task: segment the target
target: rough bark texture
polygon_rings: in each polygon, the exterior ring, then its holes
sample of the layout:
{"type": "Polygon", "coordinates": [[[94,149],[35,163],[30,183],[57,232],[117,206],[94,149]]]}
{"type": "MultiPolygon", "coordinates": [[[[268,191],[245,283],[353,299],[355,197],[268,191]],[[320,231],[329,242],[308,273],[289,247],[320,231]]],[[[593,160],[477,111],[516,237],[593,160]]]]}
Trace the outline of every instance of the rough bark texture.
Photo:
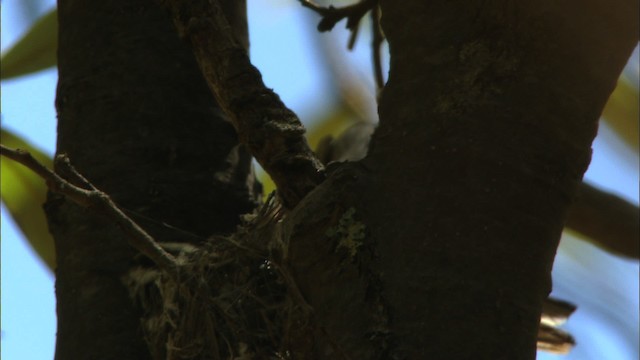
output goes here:
{"type": "MultiPolygon", "coordinates": [[[[317,325],[325,329],[315,339],[317,358],[334,358],[341,353],[354,358],[462,359],[535,359],[536,337],[542,303],[551,289],[550,272],[566,212],[590,159],[591,143],[596,133],[598,118],[623,66],[637,42],[638,24],[633,1],[599,2],[562,2],[456,1],[438,2],[417,0],[400,2],[382,1],[382,24],[390,45],[391,71],[379,105],[380,125],[373,138],[369,156],[361,164],[330,173],[328,180],[301,205],[335,200],[335,205],[315,205],[315,214],[331,214],[331,209],[355,209],[357,228],[365,227],[366,239],[360,241],[355,259],[341,262],[335,252],[341,246],[313,240],[314,235],[291,240],[291,265],[309,304],[315,308],[317,325]],[[349,196],[330,197],[325,187],[337,185],[349,196]]],[[[299,219],[300,234],[311,234],[309,217],[299,219]]],[[[334,210],[338,219],[345,210],[334,210]]]]}
{"type": "MultiPolygon", "coordinates": [[[[242,279],[229,287],[240,290],[257,258],[278,268],[269,274],[292,302],[297,314],[269,328],[283,331],[265,336],[278,344],[246,344],[237,339],[253,338],[238,325],[193,304],[189,321],[198,322],[199,314],[226,329],[237,342],[222,350],[224,354],[258,352],[257,346],[299,359],[533,359],[542,303],[550,290],[550,271],[567,208],[590,158],[590,148],[601,110],[626,60],[637,41],[638,26],[633,1],[458,1],[409,0],[402,2],[382,1],[383,25],[391,50],[390,76],[380,104],[380,125],[374,136],[369,156],[359,163],[329,165],[327,179],[290,211],[272,209],[271,224],[232,243],[237,267],[215,274],[216,264],[201,265],[218,279],[242,279]],[[261,253],[239,251],[252,242],[260,242],[261,253]]],[[[123,207],[195,234],[190,236],[134,216],[161,240],[184,241],[233,230],[239,213],[252,209],[254,195],[248,157],[235,149],[237,142],[233,129],[220,115],[188,49],[179,41],[166,15],[150,0],[83,3],[60,1],[59,152],[67,152],[79,170],[123,207]]],[[[59,325],[57,359],[149,359],[138,321],[144,312],[133,305],[120,278],[136,259],[117,229],[53,196],[47,206],[58,255],[57,285],[59,325]]],[[[256,307],[270,305],[249,291],[251,319],[264,324],[260,315],[283,312],[256,307]]],[[[219,301],[218,284],[200,302],[219,301]]],[[[234,299],[230,312],[246,306],[234,299]]],[[[182,282],[186,293],[195,290],[182,282]]]]}
{"type": "Polygon", "coordinates": [[[221,8],[216,1],[201,0],[189,2],[166,0],[162,2],[170,11],[179,34],[191,44],[197,61],[210,88],[231,119],[238,132],[241,143],[246,144],[253,155],[271,177],[278,188],[278,192],[286,207],[293,208],[310,191],[324,179],[322,164],[315,158],[304,137],[304,127],[296,115],[282,103],[278,96],[262,82],[261,74],[250,62],[248,51],[238,43],[221,8]]]}
{"type": "MultiPolygon", "coordinates": [[[[191,51],[178,37],[169,17],[153,0],[97,2],[59,1],[60,42],[58,63],[60,77],[56,104],[58,111],[58,153],[67,153],[76,168],[99,188],[105,191],[135,219],[160,241],[200,241],[208,235],[233,232],[240,216],[255,207],[257,196],[249,153],[237,146],[236,132],[217,106],[199,71],[191,51]],[[164,224],[174,226],[189,233],[169,230],[164,224]]],[[[59,198],[51,197],[47,205],[50,228],[55,237],[58,266],[56,270],[56,290],[58,301],[57,359],[142,359],[150,357],[138,326],[141,310],[134,306],[120,278],[132,264],[141,261],[113,225],[59,198]]],[[[243,1],[233,0],[227,7],[237,12],[229,17],[236,18],[237,34],[247,44],[246,16],[243,1]]]]}
{"type": "Polygon", "coordinates": [[[598,118],[619,74],[637,41],[637,21],[633,1],[600,2],[571,1],[567,2],[453,1],[441,2],[407,1],[402,3],[382,1],[383,27],[390,43],[391,72],[379,106],[381,123],[372,141],[371,154],[365,162],[375,173],[370,190],[379,196],[368,201],[366,222],[372,224],[371,234],[379,244],[381,284],[393,318],[391,330],[399,340],[398,351],[412,358],[499,359],[531,359],[535,357],[535,338],[542,302],[551,289],[550,272],[565,213],[590,159],[591,143],[596,133],[598,118]]]}

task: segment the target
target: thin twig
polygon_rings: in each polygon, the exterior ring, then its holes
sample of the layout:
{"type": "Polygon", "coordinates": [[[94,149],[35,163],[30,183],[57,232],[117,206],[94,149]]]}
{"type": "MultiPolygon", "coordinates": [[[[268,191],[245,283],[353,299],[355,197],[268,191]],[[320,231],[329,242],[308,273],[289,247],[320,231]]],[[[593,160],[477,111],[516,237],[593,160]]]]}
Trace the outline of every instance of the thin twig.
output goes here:
{"type": "Polygon", "coordinates": [[[347,46],[348,50],[352,51],[354,47],[356,42],[359,31],[359,26],[355,26],[352,30],[351,28],[351,33],[347,46]]]}
{"type": "Polygon", "coordinates": [[[162,269],[174,277],[178,277],[178,265],[175,258],[160,247],[156,241],[124,213],[111,199],[108,195],[98,190],[72,167],[68,158],[62,154],[57,157],[56,161],[69,169],[74,175],[74,179],[89,189],[84,189],[69,182],[37,161],[29,152],[18,149],[12,149],[0,144],[0,154],[25,166],[44,179],[49,189],[64,196],[75,203],[83,207],[90,208],[105,216],[119,226],[127,236],[130,245],[148,257],[162,269]]]}
{"type": "Polygon", "coordinates": [[[98,191],[92,183],[91,183],[73,167],[68,156],[65,154],[60,154],[55,157],[54,161],[55,167],[71,183],[84,189],[98,191]]]}
{"type": "Polygon", "coordinates": [[[309,0],[299,0],[301,5],[312,10],[322,16],[322,19],[318,25],[318,30],[321,32],[330,31],[335,25],[335,24],[345,18],[347,18],[347,28],[353,31],[358,25],[362,17],[370,10],[377,5],[378,0],[363,0],[357,3],[341,8],[336,8],[332,6],[326,7],[321,6],[309,0]]]}
{"type": "MultiPolygon", "coordinates": [[[[66,179],[73,184],[82,188],[90,190],[99,191],[98,189],[74,168],[66,154],[61,154],[56,156],[54,161],[57,171],[62,173],[66,179]]],[[[132,210],[122,207],[121,210],[130,217],[136,218],[145,222],[150,223],[163,228],[165,230],[170,231],[192,241],[203,242],[205,239],[197,235],[163,222],[158,221],[132,210]]]]}
{"type": "Polygon", "coordinates": [[[371,13],[372,23],[372,48],[373,68],[375,81],[377,86],[378,92],[382,89],[384,85],[384,81],[382,69],[381,54],[381,46],[383,42],[384,38],[380,22],[380,6],[376,4],[373,8],[371,13]]]}
{"type": "Polygon", "coordinates": [[[336,23],[347,17],[347,27],[351,32],[347,46],[349,50],[353,50],[359,31],[359,24],[361,19],[367,12],[371,11],[372,23],[372,55],[374,76],[378,91],[384,86],[384,81],[381,62],[381,47],[384,37],[380,24],[380,8],[377,0],[362,0],[354,4],[340,8],[336,8],[332,6],[324,7],[317,4],[309,0],[299,0],[302,6],[310,9],[319,14],[322,18],[317,28],[321,32],[332,30],[336,23]]]}

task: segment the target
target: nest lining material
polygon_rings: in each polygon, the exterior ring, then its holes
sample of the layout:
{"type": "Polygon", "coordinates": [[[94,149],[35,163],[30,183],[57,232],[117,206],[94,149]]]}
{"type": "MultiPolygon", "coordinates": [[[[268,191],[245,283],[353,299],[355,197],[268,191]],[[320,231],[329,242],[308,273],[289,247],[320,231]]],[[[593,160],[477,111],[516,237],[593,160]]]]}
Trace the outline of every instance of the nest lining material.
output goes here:
{"type": "Polygon", "coordinates": [[[179,281],[155,268],[135,267],[123,279],[132,296],[143,311],[142,328],[154,359],[291,359],[289,348],[291,332],[299,332],[308,322],[310,308],[300,296],[296,296],[295,284],[285,268],[277,263],[287,252],[276,228],[282,224],[272,220],[278,215],[277,205],[268,202],[259,212],[248,217],[242,228],[231,237],[216,237],[203,246],[195,246],[188,244],[172,244],[164,247],[176,255],[181,264],[179,281]]]}

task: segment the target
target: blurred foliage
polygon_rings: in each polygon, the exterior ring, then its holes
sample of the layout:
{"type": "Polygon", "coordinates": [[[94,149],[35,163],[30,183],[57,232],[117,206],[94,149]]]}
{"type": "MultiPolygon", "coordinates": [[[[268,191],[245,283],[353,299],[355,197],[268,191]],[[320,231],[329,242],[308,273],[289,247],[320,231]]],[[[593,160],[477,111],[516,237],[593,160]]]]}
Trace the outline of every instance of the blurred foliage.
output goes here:
{"type": "Polygon", "coordinates": [[[55,9],[46,14],[33,24],[26,34],[4,54],[2,55],[0,69],[1,72],[0,79],[4,80],[24,75],[42,70],[56,65],[57,61],[57,51],[58,33],[57,10],[55,9]]]}
{"type": "MultiPolygon", "coordinates": [[[[54,241],[48,230],[48,226],[42,206],[46,198],[47,188],[43,179],[19,163],[2,157],[0,161],[1,173],[0,193],[2,202],[32,247],[51,270],[55,269],[55,254],[54,241]]],[[[1,129],[0,134],[0,141],[3,145],[13,148],[17,148],[29,151],[38,161],[50,168],[52,167],[52,159],[39,150],[5,129],[1,129]]]]}
{"type": "Polygon", "coordinates": [[[605,120],[621,139],[635,151],[633,152],[639,152],[639,146],[640,135],[639,126],[640,119],[639,108],[639,99],[638,84],[633,84],[623,76],[619,79],[617,86],[611,95],[604,110],[602,115],[605,120]]]}
{"type": "Polygon", "coordinates": [[[326,136],[332,136],[337,137],[343,131],[351,125],[354,121],[350,111],[342,104],[337,104],[331,111],[326,113],[325,115],[314,122],[307,135],[307,139],[311,148],[316,149],[320,141],[326,136]]]}

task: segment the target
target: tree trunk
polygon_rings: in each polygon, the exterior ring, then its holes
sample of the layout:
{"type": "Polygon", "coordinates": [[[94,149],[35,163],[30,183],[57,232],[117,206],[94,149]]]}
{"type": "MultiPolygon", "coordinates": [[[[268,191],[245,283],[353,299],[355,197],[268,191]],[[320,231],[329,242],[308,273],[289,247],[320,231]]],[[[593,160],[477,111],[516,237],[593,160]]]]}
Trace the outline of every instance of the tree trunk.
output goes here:
{"type": "MultiPolygon", "coordinates": [[[[346,166],[334,173],[304,204],[320,202],[311,213],[331,214],[335,207],[352,210],[350,229],[367,229],[351,268],[330,255],[348,239],[338,239],[338,244],[324,245],[312,235],[301,240],[292,237],[290,256],[298,284],[328,337],[327,347],[341,349],[352,358],[472,359],[534,359],[542,303],[551,290],[550,272],[567,209],[588,165],[600,113],[638,39],[638,24],[632,0],[601,3],[539,1],[530,3],[472,1],[436,2],[414,1],[382,2],[382,24],[390,46],[391,63],[389,78],[379,105],[380,123],[374,135],[368,157],[358,165],[346,166]]],[[[296,223],[307,234],[312,230],[296,223]]],[[[298,223],[311,222],[305,216],[298,223]]]]}
{"type": "Polygon", "coordinates": [[[598,118],[623,66],[637,42],[637,21],[633,1],[510,2],[506,1],[404,2],[383,2],[383,24],[391,49],[391,73],[380,104],[380,125],[373,139],[371,155],[365,162],[374,172],[368,204],[372,236],[379,243],[381,283],[393,312],[392,330],[400,340],[399,350],[411,358],[534,359],[536,334],[542,303],[551,290],[550,273],[567,209],[591,157],[591,143],[596,134],[598,118]]]}
{"type": "MultiPolygon", "coordinates": [[[[140,224],[160,241],[197,243],[211,235],[233,232],[239,221],[239,215],[251,211],[257,202],[260,192],[251,169],[251,157],[238,143],[235,131],[216,104],[200,73],[191,51],[178,37],[165,11],[153,0],[89,2],[59,1],[59,80],[56,104],[59,118],[57,153],[67,153],[76,168],[100,189],[106,192],[140,224]]],[[[120,278],[132,267],[144,262],[112,224],[62,199],[51,196],[46,207],[57,250],[56,289],[58,308],[57,359],[143,359],[151,357],[141,333],[139,321],[145,311],[134,304],[120,278]]],[[[225,2],[239,39],[248,44],[245,2],[235,0],[225,2]]]]}
{"type": "MultiPolygon", "coordinates": [[[[270,345],[241,342],[243,334],[234,333],[225,354],[260,354],[258,347],[299,359],[533,359],[542,303],[551,289],[550,272],[567,208],[587,166],[599,115],[637,39],[638,25],[633,1],[586,2],[430,1],[412,0],[401,2],[381,1],[384,30],[391,48],[390,77],[379,104],[380,121],[368,157],[359,162],[329,165],[327,179],[290,211],[282,209],[259,234],[233,243],[243,245],[264,241],[265,263],[275,266],[295,310],[277,329],[270,345]]],[[[111,196],[160,241],[203,243],[207,235],[232,233],[241,214],[253,210],[258,195],[247,154],[237,143],[236,134],[217,108],[188,47],[182,44],[165,13],[151,0],[78,3],[64,0],[59,4],[60,30],[58,106],[59,118],[58,152],[66,152],[81,173],[111,196]]],[[[134,266],[146,265],[112,225],[52,195],[46,206],[58,256],[57,285],[59,330],[56,354],[57,359],[150,359],[139,321],[150,310],[132,300],[121,278],[134,266]]],[[[241,9],[226,7],[238,39],[247,39],[241,9]]],[[[200,354],[193,358],[215,358],[214,354],[200,354]]]]}

